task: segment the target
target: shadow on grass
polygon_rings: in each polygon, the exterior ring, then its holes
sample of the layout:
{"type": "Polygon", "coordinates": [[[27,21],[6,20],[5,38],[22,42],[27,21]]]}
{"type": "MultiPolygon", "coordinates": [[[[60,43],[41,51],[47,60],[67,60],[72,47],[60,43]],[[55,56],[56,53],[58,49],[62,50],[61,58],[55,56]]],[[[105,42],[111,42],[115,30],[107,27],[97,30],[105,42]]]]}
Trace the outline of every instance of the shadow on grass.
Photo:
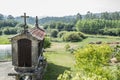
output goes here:
{"type": "Polygon", "coordinates": [[[48,63],[47,69],[44,76],[43,80],[57,80],[57,77],[61,74],[66,70],[70,70],[70,68],[57,65],[56,65],[52,63],[48,63]]]}

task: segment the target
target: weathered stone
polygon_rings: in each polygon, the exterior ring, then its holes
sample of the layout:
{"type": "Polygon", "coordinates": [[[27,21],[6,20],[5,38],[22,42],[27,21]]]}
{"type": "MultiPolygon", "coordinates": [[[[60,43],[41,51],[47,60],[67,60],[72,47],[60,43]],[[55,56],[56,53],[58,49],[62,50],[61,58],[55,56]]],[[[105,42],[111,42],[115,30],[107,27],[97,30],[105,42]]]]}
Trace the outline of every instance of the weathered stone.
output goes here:
{"type": "MultiPolygon", "coordinates": [[[[32,80],[41,80],[44,72],[44,70],[46,66],[46,60],[44,59],[43,54],[43,49],[42,49],[43,47],[45,32],[44,30],[38,27],[38,20],[36,16],[36,23],[35,28],[33,28],[30,30],[25,31],[12,37],[11,39],[12,47],[12,64],[14,67],[14,71],[15,69],[16,73],[11,73],[7,75],[12,76],[16,76],[16,80],[21,80],[19,79],[23,77],[21,76],[25,76],[26,79],[32,77],[32,80]],[[40,57],[41,57],[43,57],[42,59],[44,60],[41,60],[40,57]]],[[[25,15],[25,25],[26,23],[26,13],[25,15]]]]}

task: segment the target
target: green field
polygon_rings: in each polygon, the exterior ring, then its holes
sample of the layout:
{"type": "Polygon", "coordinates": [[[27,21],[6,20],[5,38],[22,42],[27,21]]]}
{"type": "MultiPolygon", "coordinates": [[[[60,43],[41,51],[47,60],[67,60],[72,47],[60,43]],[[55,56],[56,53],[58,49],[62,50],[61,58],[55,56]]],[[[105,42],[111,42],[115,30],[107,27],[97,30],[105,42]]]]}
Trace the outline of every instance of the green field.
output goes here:
{"type": "Polygon", "coordinates": [[[10,39],[8,39],[14,35],[3,35],[1,36],[0,37],[0,44],[10,44],[10,39]]]}

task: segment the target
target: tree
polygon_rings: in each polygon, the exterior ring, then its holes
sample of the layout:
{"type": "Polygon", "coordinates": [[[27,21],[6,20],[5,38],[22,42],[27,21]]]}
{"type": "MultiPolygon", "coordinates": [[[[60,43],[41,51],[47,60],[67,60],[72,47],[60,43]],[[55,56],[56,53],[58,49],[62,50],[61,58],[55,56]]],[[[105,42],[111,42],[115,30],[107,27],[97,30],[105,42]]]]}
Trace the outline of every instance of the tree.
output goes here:
{"type": "Polygon", "coordinates": [[[8,15],[7,19],[12,20],[15,18],[11,15],[8,15]]]}
{"type": "Polygon", "coordinates": [[[62,38],[63,38],[63,41],[71,42],[75,42],[82,41],[83,40],[83,36],[79,35],[82,33],[74,32],[66,32],[66,34],[64,34],[62,38]]]}
{"type": "Polygon", "coordinates": [[[79,13],[77,13],[76,18],[77,21],[82,19],[82,15],[79,13]]]}
{"type": "Polygon", "coordinates": [[[85,16],[85,19],[92,19],[92,14],[89,10],[85,16]]]}
{"type": "Polygon", "coordinates": [[[57,37],[58,31],[59,30],[53,29],[51,32],[51,37],[55,37],[53,38],[57,37]]]}
{"type": "Polygon", "coordinates": [[[101,19],[111,20],[110,19],[110,14],[107,12],[103,12],[105,13],[101,13],[101,19]]]}
{"type": "Polygon", "coordinates": [[[2,14],[0,14],[0,20],[3,20],[4,19],[4,15],[2,14]]]}
{"type": "Polygon", "coordinates": [[[120,19],[120,15],[119,12],[112,12],[114,13],[110,13],[112,14],[110,15],[112,20],[119,20],[120,19]]]}
{"type": "Polygon", "coordinates": [[[49,37],[45,37],[44,42],[44,48],[50,48],[51,44],[50,38],[49,37]]]}
{"type": "Polygon", "coordinates": [[[58,31],[62,31],[64,28],[65,24],[61,22],[57,22],[59,23],[56,23],[56,29],[58,29],[58,31]]]}

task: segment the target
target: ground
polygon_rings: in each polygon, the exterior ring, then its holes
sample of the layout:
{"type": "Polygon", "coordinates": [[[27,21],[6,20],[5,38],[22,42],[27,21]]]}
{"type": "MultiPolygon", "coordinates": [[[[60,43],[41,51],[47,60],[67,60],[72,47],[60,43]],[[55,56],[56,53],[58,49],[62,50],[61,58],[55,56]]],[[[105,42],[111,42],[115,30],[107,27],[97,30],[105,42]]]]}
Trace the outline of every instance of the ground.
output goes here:
{"type": "Polygon", "coordinates": [[[13,68],[11,62],[0,62],[0,80],[14,80],[14,78],[10,76],[8,76],[8,73],[13,72],[12,70],[13,68]]]}

